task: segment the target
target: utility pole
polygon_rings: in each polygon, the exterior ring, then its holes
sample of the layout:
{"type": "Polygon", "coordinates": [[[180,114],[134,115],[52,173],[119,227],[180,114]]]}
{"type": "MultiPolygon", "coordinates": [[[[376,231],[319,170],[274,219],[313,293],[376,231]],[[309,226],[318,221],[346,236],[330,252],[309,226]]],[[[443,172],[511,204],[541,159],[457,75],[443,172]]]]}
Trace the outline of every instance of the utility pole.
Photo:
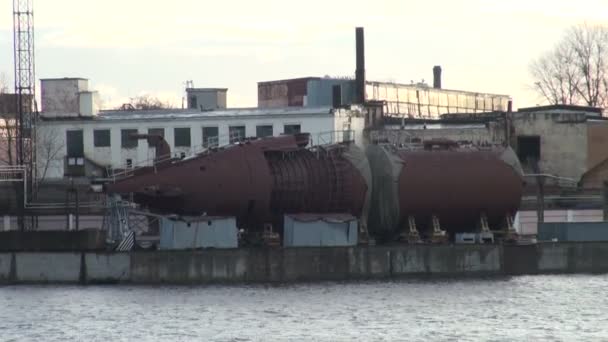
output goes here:
{"type": "Polygon", "coordinates": [[[24,187],[16,187],[18,207],[18,223],[20,230],[32,229],[34,220],[25,221],[25,203],[27,199],[33,197],[35,174],[34,168],[35,162],[35,128],[36,114],[35,91],[34,43],[33,0],[13,0],[13,23],[14,45],[14,84],[17,101],[16,136],[17,164],[26,168],[23,181],[28,186],[24,187]]]}

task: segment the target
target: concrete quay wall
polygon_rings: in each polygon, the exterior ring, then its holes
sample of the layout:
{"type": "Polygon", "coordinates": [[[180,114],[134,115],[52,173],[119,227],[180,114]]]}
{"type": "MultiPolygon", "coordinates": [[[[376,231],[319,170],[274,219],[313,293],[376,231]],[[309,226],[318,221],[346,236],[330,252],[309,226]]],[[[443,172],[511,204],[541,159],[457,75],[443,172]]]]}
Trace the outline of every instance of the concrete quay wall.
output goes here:
{"type": "Polygon", "coordinates": [[[608,242],[596,243],[546,243],[522,246],[476,245],[429,245],[314,248],[242,249],[116,253],[112,252],[24,252],[0,253],[0,284],[39,283],[71,283],[88,284],[111,283],[152,284],[191,284],[281,282],[373,279],[436,276],[459,276],[540,274],[549,273],[608,273],[608,242]]]}

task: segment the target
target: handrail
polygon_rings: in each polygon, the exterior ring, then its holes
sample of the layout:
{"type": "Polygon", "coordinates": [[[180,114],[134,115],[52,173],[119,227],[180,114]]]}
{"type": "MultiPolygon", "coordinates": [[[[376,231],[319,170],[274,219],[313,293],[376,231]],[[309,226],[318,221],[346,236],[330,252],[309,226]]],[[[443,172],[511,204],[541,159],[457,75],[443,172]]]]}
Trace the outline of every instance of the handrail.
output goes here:
{"type": "Polygon", "coordinates": [[[320,146],[346,142],[355,142],[354,130],[333,130],[329,131],[321,132],[317,134],[317,145],[321,145],[320,146]]]}
{"type": "Polygon", "coordinates": [[[124,164],[118,167],[107,166],[106,171],[109,178],[115,181],[117,177],[125,176],[126,177],[133,175],[135,171],[144,167],[154,167],[156,172],[156,166],[162,163],[176,159],[180,160],[207,152],[212,149],[233,145],[242,141],[246,138],[241,136],[241,135],[238,131],[234,131],[226,135],[220,135],[213,137],[207,138],[207,144],[202,146],[197,146],[191,147],[187,153],[187,155],[181,158],[175,156],[175,152],[157,157],[136,161],[129,166],[128,164],[124,164]],[[221,141],[225,139],[222,138],[228,138],[228,143],[223,145],[218,144],[221,141]],[[212,140],[212,144],[208,142],[212,140]]]}

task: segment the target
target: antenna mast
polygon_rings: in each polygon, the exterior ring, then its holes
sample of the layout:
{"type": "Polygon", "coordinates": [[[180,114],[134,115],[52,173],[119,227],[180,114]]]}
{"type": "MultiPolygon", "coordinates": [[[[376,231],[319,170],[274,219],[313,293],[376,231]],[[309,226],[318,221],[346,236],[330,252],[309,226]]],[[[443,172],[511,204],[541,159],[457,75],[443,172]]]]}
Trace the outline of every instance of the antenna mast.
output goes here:
{"type": "MultiPolygon", "coordinates": [[[[17,164],[26,168],[24,178],[27,186],[17,191],[17,197],[19,209],[19,225],[21,230],[25,230],[28,225],[25,219],[25,205],[27,197],[32,198],[35,176],[34,168],[35,164],[35,127],[36,115],[35,88],[34,43],[33,0],[13,0],[13,22],[14,44],[14,82],[17,101],[16,136],[17,164]]],[[[33,228],[33,223],[29,228],[33,228]]]]}

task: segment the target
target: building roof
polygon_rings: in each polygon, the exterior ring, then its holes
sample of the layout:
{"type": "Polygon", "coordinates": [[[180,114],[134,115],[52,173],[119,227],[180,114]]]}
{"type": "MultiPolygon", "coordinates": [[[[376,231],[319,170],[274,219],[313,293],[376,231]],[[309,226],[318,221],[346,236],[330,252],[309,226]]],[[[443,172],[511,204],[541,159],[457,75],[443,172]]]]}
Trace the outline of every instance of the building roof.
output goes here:
{"type": "Polygon", "coordinates": [[[601,115],[602,111],[602,108],[592,107],[586,106],[570,105],[566,105],[560,104],[558,105],[551,105],[531,107],[521,108],[518,109],[518,112],[531,112],[552,111],[561,110],[572,111],[589,112],[596,113],[601,115]]]}
{"type": "Polygon", "coordinates": [[[75,77],[65,77],[61,78],[41,78],[40,81],[48,81],[65,80],[84,80],[88,81],[88,79],[87,78],[75,77]]]}
{"type": "Polygon", "coordinates": [[[186,88],[186,92],[213,92],[222,91],[226,91],[229,89],[227,88],[186,88]]]}
{"type": "Polygon", "coordinates": [[[266,117],[287,116],[310,115],[330,115],[333,109],[330,107],[284,107],[282,108],[244,108],[224,109],[208,111],[202,111],[195,109],[171,109],[149,110],[110,110],[100,111],[98,115],[90,117],[73,117],[43,118],[49,121],[81,121],[86,120],[91,121],[114,121],[161,120],[213,118],[221,118],[236,117],[243,118],[261,116],[266,117]]]}
{"type": "Polygon", "coordinates": [[[322,78],[320,77],[316,77],[310,76],[308,77],[302,77],[287,79],[274,80],[268,81],[264,81],[258,82],[258,85],[276,84],[294,82],[300,81],[317,80],[322,78]]]}
{"type": "Polygon", "coordinates": [[[505,97],[510,98],[510,95],[489,93],[481,92],[470,91],[450,89],[442,88],[435,88],[431,85],[409,84],[400,83],[394,82],[372,81],[366,81],[366,85],[380,85],[398,87],[418,89],[425,89],[442,92],[451,93],[457,93],[475,95],[484,95],[496,97],[505,97]]]}

